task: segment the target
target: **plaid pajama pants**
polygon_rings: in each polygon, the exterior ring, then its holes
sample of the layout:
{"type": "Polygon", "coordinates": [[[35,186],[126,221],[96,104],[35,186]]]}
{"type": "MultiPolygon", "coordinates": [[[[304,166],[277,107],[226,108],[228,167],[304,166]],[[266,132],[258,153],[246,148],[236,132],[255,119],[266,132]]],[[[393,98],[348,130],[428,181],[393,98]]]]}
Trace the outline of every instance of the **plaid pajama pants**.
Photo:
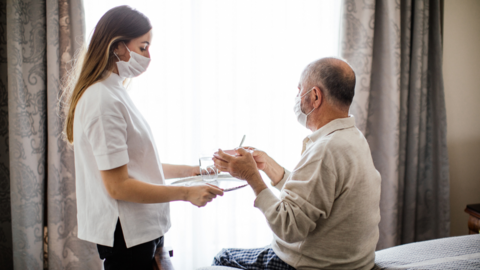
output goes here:
{"type": "Polygon", "coordinates": [[[295,270],[295,269],[281,260],[274,252],[269,245],[263,248],[251,249],[222,249],[215,257],[212,265],[217,266],[227,266],[241,269],[252,270],[295,270]]]}

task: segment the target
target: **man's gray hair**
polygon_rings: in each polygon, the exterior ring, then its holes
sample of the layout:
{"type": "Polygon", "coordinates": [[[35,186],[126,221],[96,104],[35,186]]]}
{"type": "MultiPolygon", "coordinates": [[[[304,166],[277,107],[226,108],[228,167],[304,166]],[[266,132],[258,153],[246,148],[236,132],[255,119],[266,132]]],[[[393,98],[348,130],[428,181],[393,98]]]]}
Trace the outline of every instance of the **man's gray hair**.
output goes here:
{"type": "Polygon", "coordinates": [[[322,58],[311,63],[304,69],[301,78],[301,83],[304,84],[304,83],[310,87],[318,86],[327,93],[323,93],[328,101],[333,104],[343,107],[351,105],[353,99],[356,80],[355,77],[355,73],[348,63],[338,58],[329,57],[327,58],[322,58]]]}

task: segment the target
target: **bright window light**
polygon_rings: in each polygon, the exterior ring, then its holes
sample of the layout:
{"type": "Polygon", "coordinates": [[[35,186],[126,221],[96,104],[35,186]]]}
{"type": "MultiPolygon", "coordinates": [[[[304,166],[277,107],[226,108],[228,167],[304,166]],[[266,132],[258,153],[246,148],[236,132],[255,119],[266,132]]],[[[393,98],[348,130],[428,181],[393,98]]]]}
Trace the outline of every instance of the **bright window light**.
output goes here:
{"type": "MultiPolygon", "coordinates": [[[[153,26],[153,38],[150,50],[152,61],[147,72],[131,82],[129,92],[136,105],[150,124],[162,162],[177,164],[198,164],[199,157],[212,155],[218,148],[231,149],[238,146],[243,135],[247,135],[244,146],[254,146],[265,151],[287,169],[292,170],[299,159],[303,140],[310,132],[296,122],[293,107],[300,74],[307,64],[321,57],[338,55],[338,41],[340,14],[340,1],[322,0],[264,0],[260,1],[202,0],[161,1],[145,0],[84,0],[87,36],[91,34],[100,17],[111,8],[123,4],[132,6],[149,17],[153,26]]],[[[223,248],[255,248],[268,245],[272,239],[272,234],[261,212],[253,207],[255,197],[250,187],[224,194],[204,208],[199,209],[186,202],[171,202],[172,227],[165,237],[166,245],[173,247],[175,255],[172,259],[176,269],[192,269],[210,265],[215,255],[223,248]]],[[[263,175],[266,182],[271,181],[263,175]]]]}

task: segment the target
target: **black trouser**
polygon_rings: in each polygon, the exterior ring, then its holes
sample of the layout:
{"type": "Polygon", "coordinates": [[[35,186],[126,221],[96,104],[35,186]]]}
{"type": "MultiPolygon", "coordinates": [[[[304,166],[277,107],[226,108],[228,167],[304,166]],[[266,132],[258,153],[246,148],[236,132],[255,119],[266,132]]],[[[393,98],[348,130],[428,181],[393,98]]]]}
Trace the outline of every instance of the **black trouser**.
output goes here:
{"type": "Polygon", "coordinates": [[[118,219],[114,235],[114,247],[109,247],[101,245],[96,245],[101,259],[104,260],[104,270],[129,270],[133,269],[137,270],[153,270],[154,256],[157,248],[162,248],[164,243],[164,238],[163,236],[154,240],[129,248],[126,248],[126,246],[120,222],[118,219]]]}

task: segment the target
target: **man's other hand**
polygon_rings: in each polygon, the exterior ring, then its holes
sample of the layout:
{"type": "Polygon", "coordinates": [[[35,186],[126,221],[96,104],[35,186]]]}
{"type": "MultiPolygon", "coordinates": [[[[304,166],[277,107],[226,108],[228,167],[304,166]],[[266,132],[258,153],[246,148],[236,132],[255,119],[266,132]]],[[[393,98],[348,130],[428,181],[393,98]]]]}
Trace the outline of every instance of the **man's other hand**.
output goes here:
{"type": "Polygon", "coordinates": [[[267,153],[254,147],[247,146],[243,148],[247,150],[252,154],[252,155],[256,163],[258,169],[261,170],[265,170],[268,164],[268,157],[267,153]]]}

